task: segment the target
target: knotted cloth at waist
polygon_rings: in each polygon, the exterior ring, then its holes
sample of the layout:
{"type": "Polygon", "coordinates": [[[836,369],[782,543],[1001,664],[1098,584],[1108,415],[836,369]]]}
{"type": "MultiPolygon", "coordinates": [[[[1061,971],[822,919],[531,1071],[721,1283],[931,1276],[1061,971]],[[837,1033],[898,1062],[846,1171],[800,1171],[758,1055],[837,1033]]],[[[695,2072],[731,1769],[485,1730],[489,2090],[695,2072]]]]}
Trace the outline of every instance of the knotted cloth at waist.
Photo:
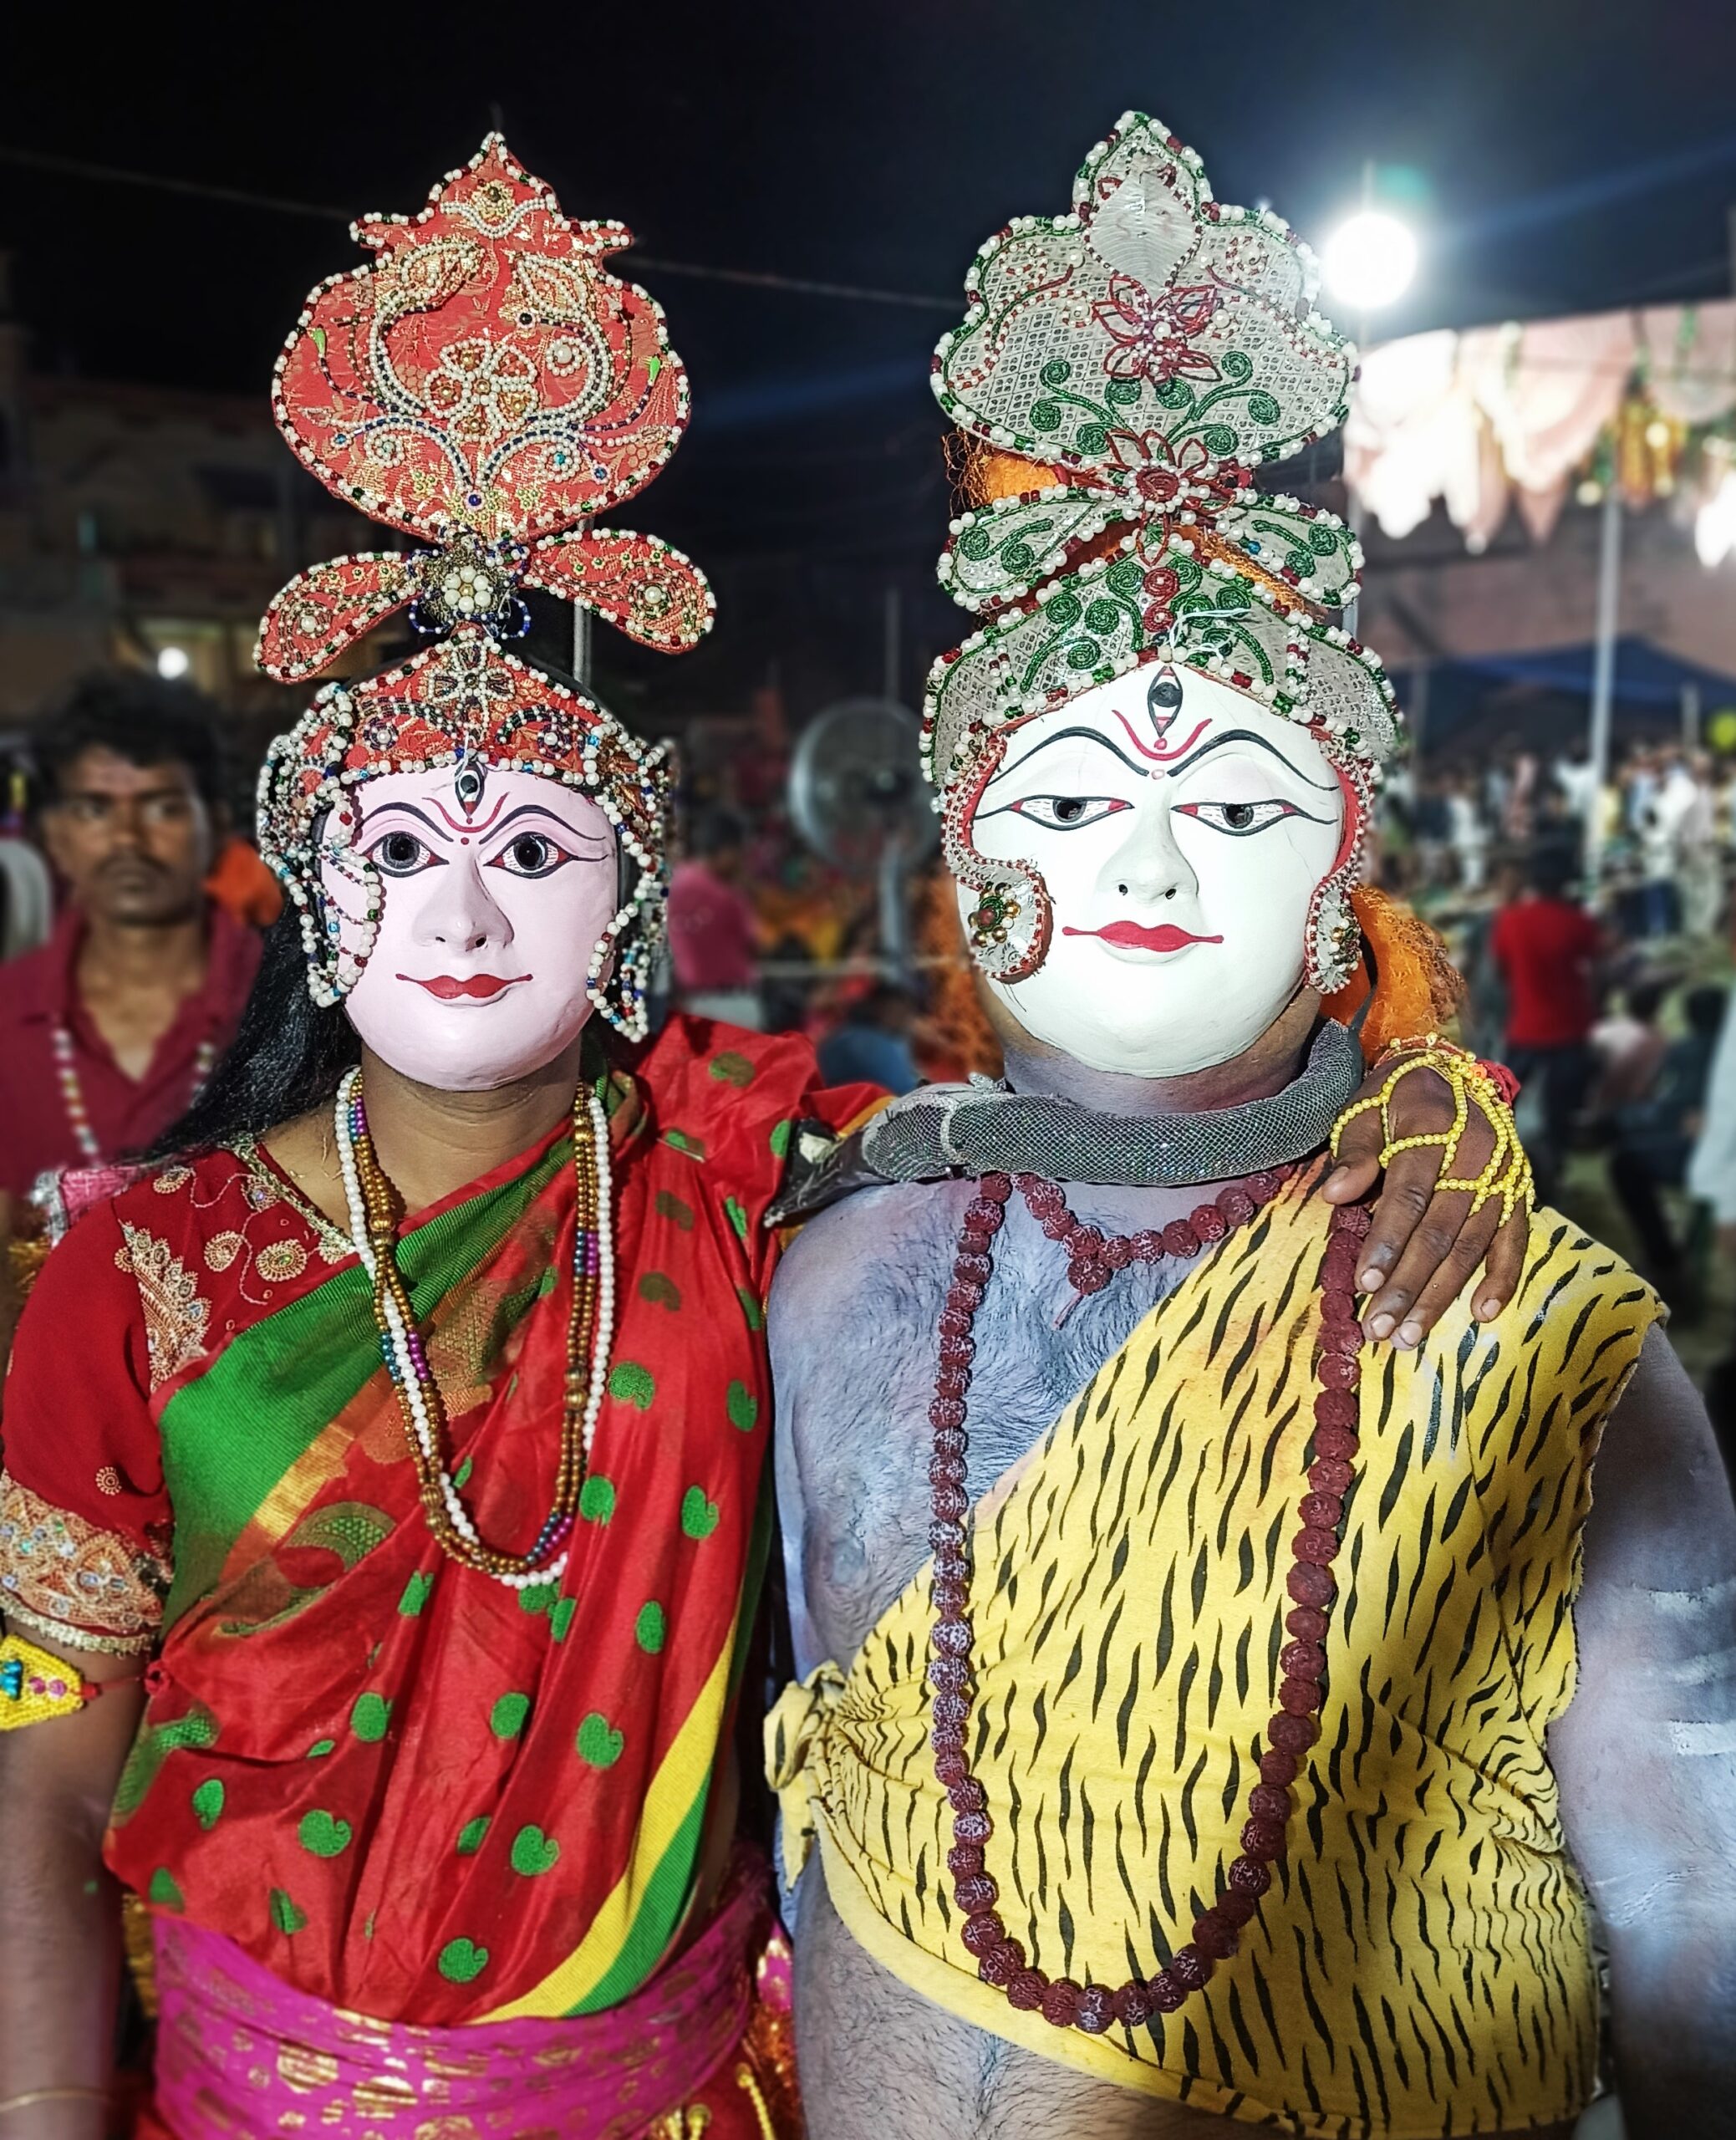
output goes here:
{"type": "Polygon", "coordinates": [[[160,2001],[154,2133],[179,2140],[234,2140],[234,2135],[301,2129],[337,2140],[625,2140],[693,2098],[739,2042],[750,2016],[756,1935],[770,1921],[764,1862],[744,1851],[733,1864],[711,1919],[693,1944],[623,2004],[593,2015],[429,2027],[376,2020],[339,2009],[284,1983],[226,1938],[175,1916],[155,1918],[156,1965],[160,2001]]]}

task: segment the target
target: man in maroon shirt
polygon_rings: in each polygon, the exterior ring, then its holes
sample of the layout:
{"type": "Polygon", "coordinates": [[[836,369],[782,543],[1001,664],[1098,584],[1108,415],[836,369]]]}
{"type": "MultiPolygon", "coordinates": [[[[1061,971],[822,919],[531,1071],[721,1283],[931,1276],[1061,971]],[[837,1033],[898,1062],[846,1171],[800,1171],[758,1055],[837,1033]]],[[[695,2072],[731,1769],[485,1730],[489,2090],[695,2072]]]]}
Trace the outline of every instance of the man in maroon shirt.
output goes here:
{"type": "Polygon", "coordinates": [[[1522,1083],[1540,1084],[1543,1126],[1540,1143],[1533,1139],[1530,1151],[1540,1200],[1549,1201],[1581,1108],[1596,1069],[1590,1036],[1598,1012],[1594,969],[1606,946],[1601,925],[1566,894],[1576,868],[1572,853],[1560,847],[1544,847],[1530,857],[1525,891],[1495,917],[1489,940],[1490,954],[1503,976],[1509,997],[1504,1060],[1522,1083]]]}
{"type": "Polygon", "coordinates": [[[757,927],[754,907],[743,889],[745,833],[739,819],[720,809],[703,819],[695,829],[693,854],[673,870],[668,902],[669,943],[680,1006],[687,1011],[749,1027],[760,1025],[761,1011],[757,992],[757,927]]]}
{"type": "Polygon", "coordinates": [[[205,896],[203,882],[226,825],[214,710],[191,686],[131,672],[91,676],[34,733],[32,750],[43,782],[39,833],[69,897],[49,944],[0,968],[0,1224],[7,1200],[23,1198],[46,1169],[119,1157],[144,1147],[181,1113],[233,1034],[259,960],[259,937],[205,896]]]}

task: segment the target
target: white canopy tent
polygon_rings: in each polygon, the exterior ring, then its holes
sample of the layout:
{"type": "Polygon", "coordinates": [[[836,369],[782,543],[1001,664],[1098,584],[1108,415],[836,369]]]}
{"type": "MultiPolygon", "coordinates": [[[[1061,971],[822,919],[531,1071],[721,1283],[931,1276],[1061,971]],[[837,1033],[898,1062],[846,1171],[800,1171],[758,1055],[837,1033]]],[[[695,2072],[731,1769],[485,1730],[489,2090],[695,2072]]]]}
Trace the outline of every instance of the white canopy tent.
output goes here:
{"type": "MultiPolygon", "coordinates": [[[[1472,553],[1483,551],[1515,507],[1535,543],[1546,542],[1577,477],[1601,503],[1596,596],[1596,655],[1591,696],[1591,747],[1600,791],[1607,774],[1616,639],[1620,628],[1622,507],[1650,506],[1687,474],[1706,524],[1716,497],[1736,531],[1736,300],[1701,305],[1652,308],[1468,330],[1438,330],[1377,346],[1365,355],[1346,431],[1345,476],[1359,521],[1372,519],[1389,539],[1402,540],[1427,520],[1439,499],[1472,553]]],[[[1594,887],[1601,871],[1601,812],[1591,812],[1586,824],[1586,877],[1594,887]]]]}

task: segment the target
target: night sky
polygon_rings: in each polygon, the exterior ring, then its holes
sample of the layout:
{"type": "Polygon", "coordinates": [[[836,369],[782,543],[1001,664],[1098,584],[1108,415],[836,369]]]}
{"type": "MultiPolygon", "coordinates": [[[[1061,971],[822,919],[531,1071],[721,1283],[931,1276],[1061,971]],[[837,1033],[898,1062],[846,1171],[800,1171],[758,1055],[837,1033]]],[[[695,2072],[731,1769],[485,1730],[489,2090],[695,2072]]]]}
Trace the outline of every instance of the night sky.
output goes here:
{"type": "Polygon", "coordinates": [[[1392,330],[1728,294],[1731,286],[1727,205],[1736,199],[1736,13],[1722,0],[1669,0],[1640,9],[1602,0],[1469,0],[1446,6],[1180,7],[1163,0],[885,0],[848,12],[788,4],[534,8],[276,7],[238,33],[252,11],[158,10],[120,22],[67,11],[69,37],[12,66],[0,145],[334,208],[330,222],[0,165],[0,241],[18,256],[18,295],[43,369],[264,394],[275,350],[308,286],[357,261],[344,221],[360,211],[415,211],[435,179],[469,156],[498,112],[514,153],[553,186],[568,214],[619,217],[638,240],[619,264],[659,297],[694,381],[695,419],[671,470],[623,517],[684,543],[717,577],[726,605],[714,645],[683,665],[683,690],[724,697],[805,641],[832,642],[832,664],[809,662],[812,690],[878,685],[880,587],[906,591],[908,696],[957,614],[929,589],[948,504],[926,370],[932,343],[962,310],[960,281],[978,243],[1012,213],[1061,211],[1082,156],[1129,104],[1157,113],[1201,152],[1219,198],[1270,203],[1316,242],[1356,200],[1367,157],[1423,227],[1424,276],[1392,330]],[[658,258],[873,286],[941,301],[932,310],[729,287],[659,269],[658,258]]]}

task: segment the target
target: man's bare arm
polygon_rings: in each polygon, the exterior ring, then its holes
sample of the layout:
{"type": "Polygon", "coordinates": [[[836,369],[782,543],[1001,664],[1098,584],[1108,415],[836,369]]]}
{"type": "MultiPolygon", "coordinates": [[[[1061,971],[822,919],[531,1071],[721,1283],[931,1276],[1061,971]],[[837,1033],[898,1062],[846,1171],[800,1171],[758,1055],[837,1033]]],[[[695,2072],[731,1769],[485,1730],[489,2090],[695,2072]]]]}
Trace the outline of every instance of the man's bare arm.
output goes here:
{"type": "Polygon", "coordinates": [[[1593,1504],[1585,1533],[1585,1582],[1576,1617],[1579,1650],[1578,1690],[1549,1738],[1570,1842],[1609,1939],[1617,2084],[1629,2140],[1712,2140],[1736,2134],[1736,1511],[1703,1406],[1661,1332],[1652,1331],[1631,1383],[1610,1419],[1592,1473],[1593,1504]]]}
{"type": "MultiPolygon", "coordinates": [[[[0,1735],[0,2098],[53,2087],[107,2090],[110,2076],[120,1953],[119,1888],[100,1863],[101,1842],[115,1791],[142,1709],[142,1692],[136,1684],[117,1684],[79,1714],[0,1735]]],[[[6,2140],[99,2140],[109,2128],[99,2094],[49,2100],[8,2113],[6,2140]]],[[[92,1680],[120,1680],[138,1674],[138,1660],[67,1651],[62,1653],[92,1680]]]]}

